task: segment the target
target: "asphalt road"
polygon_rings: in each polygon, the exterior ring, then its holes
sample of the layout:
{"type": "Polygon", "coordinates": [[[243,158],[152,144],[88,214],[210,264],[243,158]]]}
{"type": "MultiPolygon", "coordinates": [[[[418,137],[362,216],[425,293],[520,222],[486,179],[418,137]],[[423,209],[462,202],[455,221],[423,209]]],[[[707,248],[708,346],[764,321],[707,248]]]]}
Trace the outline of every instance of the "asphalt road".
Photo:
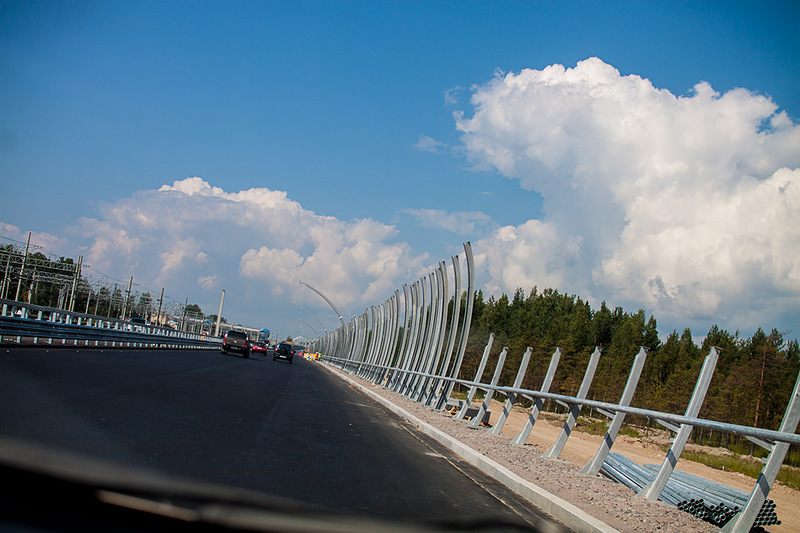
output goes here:
{"type": "Polygon", "coordinates": [[[467,464],[384,408],[314,363],[296,357],[293,365],[254,354],[249,359],[207,351],[11,348],[0,348],[0,436],[12,437],[168,475],[282,497],[354,516],[430,521],[497,518],[518,523],[541,524],[543,516],[515,494],[467,464]]]}

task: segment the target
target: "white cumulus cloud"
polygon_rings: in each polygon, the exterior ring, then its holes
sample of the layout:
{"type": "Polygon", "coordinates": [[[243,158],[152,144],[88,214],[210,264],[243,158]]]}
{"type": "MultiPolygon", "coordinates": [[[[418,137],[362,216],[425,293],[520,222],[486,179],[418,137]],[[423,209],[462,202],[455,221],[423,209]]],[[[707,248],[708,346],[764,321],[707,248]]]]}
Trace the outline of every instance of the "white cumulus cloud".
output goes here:
{"type": "Polygon", "coordinates": [[[289,198],[286,192],[271,190],[265,187],[229,192],[193,176],[104,206],[98,219],[82,219],[77,229],[87,249],[88,262],[99,269],[122,277],[135,273],[137,283],[155,290],[165,286],[173,298],[182,302],[187,294],[207,312],[216,312],[221,288],[226,290],[225,307],[238,321],[275,327],[285,318],[287,306],[294,311],[293,302],[325,314],[328,305],[299,281],[305,281],[330,297],[348,317],[358,314],[370,305],[380,303],[405,281],[416,278],[424,268],[425,255],[414,254],[409,245],[398,241],[396,228],[370,219],[341,220],[315,214],[289,198]]]}
{"type": "Polygon", "coordinates": [[[702,320],[736,327],[753,324],[753,319],[766,327],[779,316],[800,311],[800,128],[767,97],[739,88],[720,95],[707,83],[699,82],[688,96],[677,96],[636,75],[623,76],[613,67],[594,57],[569,68],[559,65],[500,75],[473,91],[471,117],[460,111],[455,121],[472,165],[518,179],[523,188],[542,194],[544,218],[497,230],[493,236],[476,244],[480,264],[490,278],[487,289],[511,292],[517,287],[550,286],[631,307],[642,306],[650,313],[686,324],[702,320]]]}

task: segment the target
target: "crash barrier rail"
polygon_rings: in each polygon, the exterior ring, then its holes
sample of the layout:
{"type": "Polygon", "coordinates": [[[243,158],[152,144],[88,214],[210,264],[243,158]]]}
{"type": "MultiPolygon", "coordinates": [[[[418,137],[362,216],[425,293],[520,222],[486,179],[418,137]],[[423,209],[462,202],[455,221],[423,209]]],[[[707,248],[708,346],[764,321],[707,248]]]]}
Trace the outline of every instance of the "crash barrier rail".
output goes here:
{"type": "Polygon", "coordinates": [[[221,339],[204,335],[177,331],[172,329],[97,316],[29,304],[12,300],[0,299],[0,343],[64,345],[98,347],[128,347],[197,348],[218,349],[221,345],[221,339]]]}
{"type": "Polygon", "coordinates": [[[582,408],[589,407],[612,420],[595,456],[580,472],[591,475],[599,474],[606,461],[626,415],[642,416],[657,422],[675,434],[672,445],[653,479],[639,491],[639,495],[650,500],[660,499],[693,429],[702,428],[744,436],[769,452],[761,473],[746,503],[725,524],[723,531],[741,533],[753,529],[791,443],[800,445],[800,435],[795,435],[800,419],[800,374],[778,431],[731,424],[697,418],[718,361],[719,349],[712,346],[707,355],[685,414],[681,415],[630,407],[647,355],[647,350],[642,347],[635,358],[618,404],[586,399],[603,350],[598,347],[591,355],[577,395],[569,396],[549,393],[561,355],[559,347],[553,354],[541,388],[537,391],[520,388],[530,361],[532,349],[525,351],[512,388],[498,385],[507,353],[506,347],[502,350],[490,383],[481,383],[495,336],[490,335],[473,381],[458,379],[468,339],[474,298],[474,266],[470,243],[464,243],[467,272],[467,290],[461,293],[461,262],[455,255],[451,272],[442,261],[439,268],[411,285],[404,285],[402,299],[399,291],[382,304],[372,307],[340,328],[308,344],[310,352],[320,353],[321,360],[436,410],[453,409],[457,420],[469,418],[468,425],[478,428],[485,420],[493,394],[503,394],[506,398],[501,415],[490,431],[499,434],[516,401],[523,397],[533,402],[524,429],[510,442],[519,446],[526,442],[547,399],[557,402],[569,410],[564,426],[555,444],[543,454],[548,458],[558,458],[574,428],[582,408]],[[465,401],[452,400],[451,393],[457,383],[469,388],[465,401]],[[478,390],[486,392],[483,401],[478,407],[471,404],[478,390]],[[454,281],[454,292],[449,292],[450,271],[454,281]],[[466,306],[461,314],[462,299],[466,306]]]}
{"type": "Polygon", "coordinates": [[[319,359],[360,377],[390,389],[393,378],[420,383],[442,380],[468,387],[467,400],[462,401],[449,398],[443,403],[433,395],[431,386],[420,390],[406,390],[400,393],[434,409],[438,403],[457,408],[456,419],[469,418],[468,426],[479,427],[484,420],[493,392],[507,397],[500,418],[489,430],[491,434],[499,434],[515,402],[523,397],[533,402],[525,427],[510,443],[516,445],[525,445],[546,399],[568,407],[570,413],[556,442],[542,456],[557,460],[572,431],[582,407],[588,407],[612,419],[594,459],[581,469],[581,473],[592,475],[600,473],[619,481],[612,473],[614,460],[608,458],[619,430],[626,415],[640,416],[657,422],[677,434],[662,464],[647,476],[647,483],[631,487],[638,491],[639,496],[651,500],[661,499],[707,520],[723,527],[723,532],[744,532],[777,521],[775,506],[767,497],[790,445],[800,445],[800,435],[795,433],[800,419],[800,375],[797,380],[780,428],[778,431],[696,418],[705,395],[718,354],[718,348],[710,349],[685,415],[680,415],[629,406],[641,369],[648,350],[641,348],[619,404],[585,399],[601,352],[599,348],[592,354],[578,396],[568,396],[548,392],[561,352],[558,348],[552,357],[544,383],[539,391],[518,388],[527,367],[531,350],[527,350],[519,369],[514,387],[497,386],[497,379],[503,367],[506,348],[501,353],[490,384],[480,382],[494,335],[491,335],[474,381],[447,377],[343,358],[320,355],[319,359]],[[724,509],[719,508],[703,513],[698,508],[697,498],[690,495],[676,503],[674,489],[669,483],[683,475],[673,470],[694,427],[743,436],[769,451],[762,471],[744,503],[736,503],[724,509]],[[480,407],[471,406],[476,390],[487,391],[480,407]]]}

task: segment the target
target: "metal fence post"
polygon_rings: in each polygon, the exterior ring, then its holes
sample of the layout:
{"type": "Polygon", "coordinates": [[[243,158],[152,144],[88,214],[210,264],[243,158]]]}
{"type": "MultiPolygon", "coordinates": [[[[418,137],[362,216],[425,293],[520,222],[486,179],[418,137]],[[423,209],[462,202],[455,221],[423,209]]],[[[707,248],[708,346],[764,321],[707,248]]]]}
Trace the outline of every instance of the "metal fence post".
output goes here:
{"type": "MultiPolygon", "coordinates": [[[[723,532],[738,533],[748,533],[753,526],[757,516],[762,507],[777,476],[790,445],[783,442],[772,443],[772,450],[760,475],[744,509],[729,522],[722,530],[723,532]]],[[[798,374],[793,393],[780,426],[780,432],[795,433],[800,421],[800,374],[798,374]]]]}
{"type": "MultiPolygon", "coordinates": [[[[490,333],[489,339],[483,353],[482,358],[478,367],[474,381],[474,382],[479,383],[484,371],[493,342],[494,338],[494,333],[490,333]]],[[[462,420],[470,406],[477,389],[475,385],[471,386],[460,410],[454,418],[462,420]]]]}
{"type": "MultiPolygon", "coordinates": [[[[543,398],[532,398],[533,404],[525,425],[521,431],[511,442],[512,444],[521,445],[525,444],[543,406],[544,402],[543,398]]],[[[540,389],[540,391],[545,393],[549,392],[550,387],[552,383],[556,369],[559,363],[561,355],[561,349],[557,347],[553,354],[544,380],[540,389]]]]}
{"type": "Polygon", "coordinates": [[[433,336],[431,348],[431,362],[426,370],[427,375],[423,381],[419,396],[416,399],[421,402],[427,402],[429,398],[434,392],[434,376],[437,372],[441,358],[445,329],[444,323],[446,322],[447,306],[448,302],[447,297],[448,287],[447,280],[446,263],[442,260],[436,273],[437,274],[436,311],[434,318],[434,326],[432,332],[433,336]]]}
{"type": "Polygon", "coordinates": [[[412,369],[414,358],[417,352],[417,338],[420,321],[420,316],[421,308],[419,292],[419,281],[415,281],[410,287],[411,301],[411,325],[408,333],[409,339],[406,346],[405,363],[401,371],[400,378],[392,391],[403,394],[407,382],[409,378],[407,371],[412,369]]]}
{"type": "MultiPolygon", "coordinates": [[[[611,424],[593,460],[588,463],[580,472],[591,475],[595,475],[599,473],[601,468],[613,445],[617,435],[621,427],[625,417],[625,413],[621,412],[616,412],[613,416],[611,424]]],[[[641,347],[635,359],[625,388],[620,401],[619,405],[626,406],[630,405],[633,396],[639,380],[648,353],[646,348],[641,347]]],[[[605,411],[600,411],[604,414],[608,415],[612,414],[605,411]]]]}
{"type": "MultiPolygon", "coordinates": [[[[684,448],[693,427],[687,424],[682,424],[679,429],[673,425],[669,428],[676,432],[675,440],[667,454],[655,479],[642,490],[639,495],[649,500],[658,500],[684,448]]],[[[697,417],[709,386],[718,360],[718,350],[715,346],[711,348],[705,360],[689,404],[686,411],[686,417],[697,417]]]]}
{"type": "Polygon", "coordinates": [[[404,308],[404,322],[402,339],[398,355],[398,359],[392,372],[390,380],[387,383],[387,388],[393,391],[396,389],[398,381],[402,379],[403,375],[399,370],[405,368],[407,353],[407,347],[410,335],[411,307],[408,284],[403,284],[404,308]]]}
{"type": "MultiPolygon", "coordinates": [[[[479,409],[477,414],[467,425],[470,427],[479,427],[485,414],[489,410],[489,406],[495,390],[492,388],[486,391],[483,403],[479,409]]],[[[503,369],[507,353],[507,347],[504,347],[499,356],[495,371],[491,381],[492,387],[496,386],[498,382],[503,369]]]]}
{"type": "MultiPolygon", "coordinates": [[[[558,458],[573,429],[581,410],[581,404],[574,404],[570,406],[570,412],[562,430],[555,444],[543,454],[543,457],[554,459],[558,458]]],[[[587,395],[597,367],[601,353],[601,349],[597,346],[590,358],[583,380],[576,399],[585,399],[587,395]]]]}
{"type": "MultiPolygon", "coordinates": [[[[507,419],[510,414],[517,395],[516,393],[511,392],[507,394],[507,399],[503,407],[502,413],[497,421],[490,431],[491,434],[500,435],[503,427],[507,419]]],[[[532,351],[532,347],[528,347],[522,359],[513,387],[515,389],[520,389],[528,366],[532,351]]]]}
{"type": "MultiPolygon", "coordinates": [[[[430,295],[430,302],[427,308],[427,317],[425,333],[425,338],[417,371],[427,374],[434,357],[433,354],[434,336],[436,327],[436,322],[438,291],[435,272],[428,274],[428,284],[430,295]]],[[[423,391],[427,379],[420,376],[414,376],[414,385],[409,395],[412,400],[418,401],[423,391]]]]}
{"type": "MultiPolygon", "coordinates": [[[[451,318],[450,327],[447,343],[445,350],[445,359],[440,369],[439,376],[443,377],[447,375],[447,371],[449,367],[456,336],[456,331],[458,327],[458,320],[460,312],[461,296],[461,283],[460,262],[456,256],[451,256],[454,270],[454,279],[453,314],[451,318]]],[[[443,380],[439,379],[434,381],[432,393],[425,404],[431,408],[440,399],[445,383],[443,380]]],[[[445,302],[445,311],[449,304],[445,302]]],[[[445,312],[444,319],[446,320],[447,313],[445,312]]]]}
{"type": "MultiPolygon", "coordinates": [[[[470,242],[466,242],[464,245],[467,267],[467,276],[466,305],[465,312],[458,349],[454,365],[449,376],[454,379],[458,377],[466,346],[470,328],[475,295],[474,290],[474,261],[470,242]]],[[[452,391],[455,382],[449,381],[445,387],[442,395],[439,399],[436,409],[440,411],[443,410],[452,391]]],[[[456,296],[460,299],[460,294],[456,296]]]]}

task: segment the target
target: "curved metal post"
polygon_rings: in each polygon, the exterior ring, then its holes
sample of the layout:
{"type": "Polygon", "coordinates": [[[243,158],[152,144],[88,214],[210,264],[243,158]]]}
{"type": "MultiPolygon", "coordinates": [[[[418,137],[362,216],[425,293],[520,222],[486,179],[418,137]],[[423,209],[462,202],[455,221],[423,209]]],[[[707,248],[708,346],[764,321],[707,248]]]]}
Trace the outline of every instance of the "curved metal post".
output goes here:
{"type": "MultiPolygon", "coordinates": [[[[456,379],[460,370],[468,338],[471,322],[474,299],[474,261],[470,242],[464,243],[467,266],[467,299],[465,313],[457,355],[450,377],[456,379]]],[[[437,410],[443,410],[451,393],[454,386],[454,382],[450,381],[445,388],[444,392],[438,402],[437,410]]],[[[460,298],[460,294],[456,297],[460,298]]]]}

